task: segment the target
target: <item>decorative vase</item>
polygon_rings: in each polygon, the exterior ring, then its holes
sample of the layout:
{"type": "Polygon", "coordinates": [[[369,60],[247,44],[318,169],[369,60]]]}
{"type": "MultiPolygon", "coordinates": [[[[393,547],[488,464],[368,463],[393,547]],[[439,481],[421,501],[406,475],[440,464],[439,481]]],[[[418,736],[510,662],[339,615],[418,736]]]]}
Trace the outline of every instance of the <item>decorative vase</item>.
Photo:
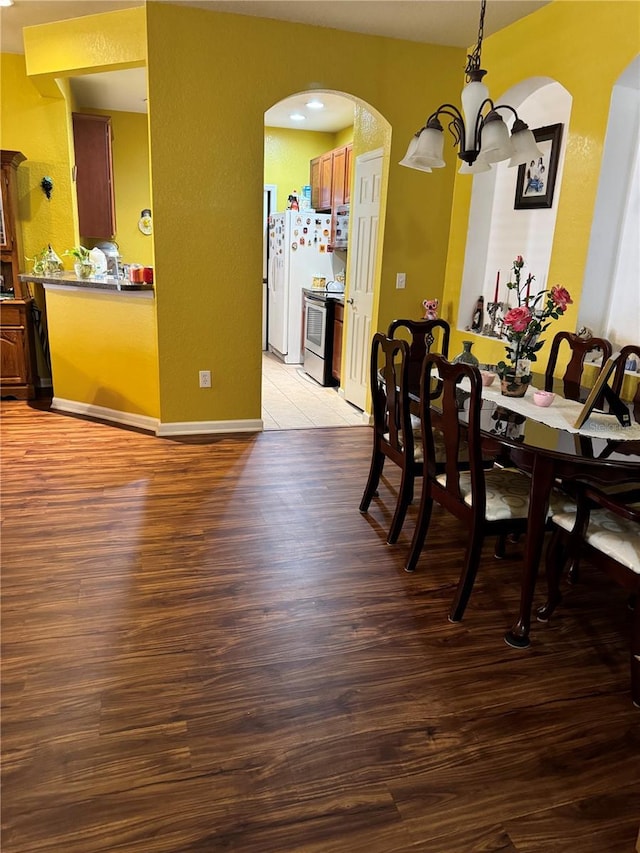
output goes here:
{"type": "Polygon", "coordinates": [[[503,396],[512,397],[524,397],[531,380],[531,374],[519,375],[512,373],[507,373],[500,376],[501,384],[501,392],[503,396]]]}
{"type": "Polygon", "coordinates": [[[463,363],[478,367],[479,362],[475,355],[470,351],[473,343],[472,341],[463,341],[463,351],[453,359],[453,363],[463,363]]]}
{"type": "Polygon", "coordinates": [[[74,263],[74,270],[77,277],[82,279],[86,279],[90,278],[93,274],[94,270],[94,263],[90,262],[78,262],[74,263]]]}

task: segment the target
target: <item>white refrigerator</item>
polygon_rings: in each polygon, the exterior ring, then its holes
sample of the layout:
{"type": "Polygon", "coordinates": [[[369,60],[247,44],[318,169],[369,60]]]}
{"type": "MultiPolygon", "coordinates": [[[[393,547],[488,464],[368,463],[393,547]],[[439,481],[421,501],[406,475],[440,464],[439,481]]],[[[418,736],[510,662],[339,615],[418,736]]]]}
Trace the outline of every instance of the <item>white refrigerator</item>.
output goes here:
{"type": "Polygon", "coordinates": [[[328,249],[331,233],[331,214],[308,211],[288,211],[269,215],[268,312],[268,348],[287,363],[303,363],[303,288],[312,288],[314,277],[322,277],[329,281],[335,279],[336,274],[344,270],[344,262],[328,249]]]}

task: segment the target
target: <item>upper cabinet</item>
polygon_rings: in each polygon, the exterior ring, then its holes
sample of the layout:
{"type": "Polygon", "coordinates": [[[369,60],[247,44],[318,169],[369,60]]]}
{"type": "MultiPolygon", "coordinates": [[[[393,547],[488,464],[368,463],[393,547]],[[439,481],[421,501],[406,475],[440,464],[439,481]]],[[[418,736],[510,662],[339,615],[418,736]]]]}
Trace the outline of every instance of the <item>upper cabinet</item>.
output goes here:
{"type": "Polygon", "coordinates": [[[108,116],[73,113],[73,129],[75,153],[75,174],[79,222],[79,230],[81,238],[88,238],[110,240],[115,236],[115,209],[113,181],[111,120],[108,116]]]}
{"type": "Polygon", "coordinates": [[[332,150],[311,161],[310,166],[310,180],[312,192],[311,204],[313,208],[319,211],[335,210],[338,206],[349,203],[350,199],[350,185],[352,150],[352,143],[332,150]]]}

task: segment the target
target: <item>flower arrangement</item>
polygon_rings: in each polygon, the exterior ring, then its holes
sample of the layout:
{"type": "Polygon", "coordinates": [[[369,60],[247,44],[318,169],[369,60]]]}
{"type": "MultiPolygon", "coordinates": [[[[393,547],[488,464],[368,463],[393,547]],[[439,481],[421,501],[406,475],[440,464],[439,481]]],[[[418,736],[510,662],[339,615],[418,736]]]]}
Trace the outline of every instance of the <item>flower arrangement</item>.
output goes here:
{"type": "Polygon", "coordinates": [[[531,363],[537,360],[536,354],[545,343],[538,338],[550,325],[553,319],[558,319],[573,301],[568,291],[560,285],[553,286],[549,291],[543,290],[531,296],[531,286],[536,277],[529,273],[526,279],[522,282],[522,270],[525,264],[522,256],[518,255],[512,264],[513,280],[507,283],[507,289],[516,291],[517,305],[509,310],[504,317],[503,324],[504,332],[509,343],[506,348],[507,361],[500,361],[497,366],[500,377],[519,377],[519,382],[526,384],[530,381],[531,363]]]}

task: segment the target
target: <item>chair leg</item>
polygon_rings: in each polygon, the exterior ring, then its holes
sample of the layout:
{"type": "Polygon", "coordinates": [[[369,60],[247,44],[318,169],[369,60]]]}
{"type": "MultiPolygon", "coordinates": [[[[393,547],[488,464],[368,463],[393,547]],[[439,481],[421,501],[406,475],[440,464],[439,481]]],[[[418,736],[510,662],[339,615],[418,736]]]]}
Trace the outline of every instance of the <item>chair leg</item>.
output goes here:
{"type": "Polygon", "coordinates": [[[463,568],[452,607],[449,616],[449,621],[458,622],[462,620],[467,605],[472,591],[480,560],[484,535],[481,526],[474,524],[471,530],[466,550],[463,568]]]}
{"type": "Polygon", "coordinates": [[[575,556],[572,560],[568,572],[567,576],[568,582],[572,585],[577,585],[580,581],[580,568],[579,557],[575,556]]]}
{"type": "Polygon", "coordinates": [[[564,565],[566,561],[566,551],[563,545],[563,532],[557,528],[553,534],[547,548],[545,564],[545,569],[548,591],[546,603],[537,609],[537,620],[541,622],[547,622],[562,599],[560,591],[560,582],[564,565]]]}
{"type": "Polygon", "coordinates": [[[376,493],[383,470],[385,457],[383,453],[374,447],[368,480],[360,503],[359,510],[362,513],[366,513],[369,507],[371,501],[376,493]]]}
{"type": "Polygon", "coordinates": [[[640,607],[636,606],[634,611],[632,628],[631,633],[631,686],[632,700],[635,706],[640,708],[640,607]]]}
{"type": "Polygon", "coordinates": [[[494,554],[496,559],[504,559],[506,555],[506,534],[500,534],[496,539],[494,554]]]}
{"type": "Polygon", "coordinates": [[[428,493],[428,478],[423,476],[423,485],[417,520],[405,568],[406,572],[414,572],[424,545],[430,522],[433,504],[433,500],[428,493]]]}
{"type": "Polygon", "coordinates": [[[401,480],[396,508],[387,539],[387,544],[395,544],[401,531],[406,515],[407,509],[413,498],[414,486],[414,473],[406,468],[403,470],[401,480]]]}

